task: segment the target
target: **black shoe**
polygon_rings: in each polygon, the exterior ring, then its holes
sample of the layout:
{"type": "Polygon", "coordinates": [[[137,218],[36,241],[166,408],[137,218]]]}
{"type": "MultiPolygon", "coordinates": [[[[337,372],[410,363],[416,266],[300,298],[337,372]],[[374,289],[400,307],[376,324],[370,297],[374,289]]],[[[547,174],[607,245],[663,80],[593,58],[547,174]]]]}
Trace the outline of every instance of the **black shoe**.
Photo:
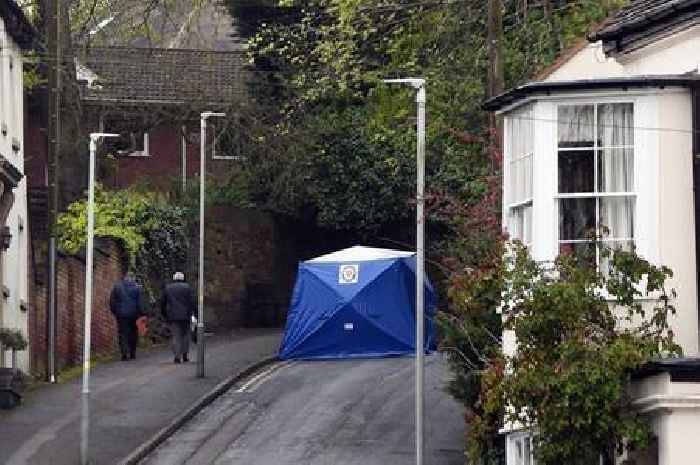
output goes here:
{"type": "Polygon", "coordinates": [[[189,362],[189,359],[187,354],[184,354],[182,358],[182,361],[186,363],[189,362]]]}
{"type": "Polygon", "coordinates": [[[135,353],[131,353],[129,358],[132,360],[136,359],[135,358],[135,353]]]}
{"type": "Polygon", "coordinates": [[[181,362],[180,358],[179,357],[175,357],[174,359],[174,363],[176,364],[180,364],[181,362]]]}
{"type": "Polygon", "coordinates": [[[126,361],[128,360],[127,355],[122,355],[121,357],[121,361],[126,361]]]}

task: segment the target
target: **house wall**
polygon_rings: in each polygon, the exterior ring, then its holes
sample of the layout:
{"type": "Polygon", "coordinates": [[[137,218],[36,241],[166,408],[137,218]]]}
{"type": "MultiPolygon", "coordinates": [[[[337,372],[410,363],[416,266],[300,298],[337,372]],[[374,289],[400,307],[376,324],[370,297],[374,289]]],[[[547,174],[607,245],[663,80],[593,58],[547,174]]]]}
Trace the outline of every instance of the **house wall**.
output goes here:
{"type": "Polygon", "coordinates": [[[617,56],[618,62],[622,64],[627,74],[632,75],[682,74],[697,71],[700,65],[700,24],[669,36],[646,47],[624,54],[617,56]]]}
{"type": "MultiPolygon", "coordinates": [[[[156,190],[167,190],[180,186],[182,179],[182,135],[181,128],[165,125],[153,128],[149,132],[149,156],[139,156],[119,155],[113,163],[104,163],[105,170],[105,181],[111,188],[122,189],[137,184],[146,184],[156,190]]],[[[199,130],[193,138],[190,130],[185,143],[186,151],[186,175],[189,182],[193,182],[200,172],[200,161],[199,130]]],[[[207,173],[209,179],[223,178],[235,168],[237,161],[229,159],[214,159],[208,148],[207,173]]]]}
{"type": "Polygon", "coordinates": [[[677,292],[679,297],[672,302],[678,310],[674,326],[676,336],[686,355],[698,356],[698,329],[696,256],[695,251],[696,247],[693,188],[693,158],[691,133],[687,131],[674,131],[673,129],[688,129],[692,127],[692,108],[688,90],[678,93],[659,95],[658,100],[658,127],[671,129],[658,131],[658,175],[659,203],[657,227],[658,231],[658,262],[670,267],[674,271],[674,276],[670,283],[677,292]]]}
{"type": "Polygon", "coordinates": [[[697,433],[700,429],[700,382],[673,382],[669,373],[660,373],[634,382],[631,393],[634,404],[650,419],[650,423],[658,441],[658,461],[648,462],[660,465],[683,465],[690,463],[689,458],[697,455],[697,433]]]}
{"type": "MultiPolygon", "coordinates": [[[[5,225],[9,226],[12,237],[11,247],[4,253],[2,276],[4,289],[7,296],[3,298],[0,322],[1,327],[18,329],[27,335],[27,316],[25,304],[27,300],[28,257],[26,183],[24,178],[14,191],[14,202],[5,225]]],[[[0,17],[0,103],[0,124],[3,130],[0,134],[0,153],[22,173],[24,166],[24,141],[23,132],[24,96],[22,66],[22,53],[18,46],[6,32],[4,22],[0,17]],[[19,150],[12,149],[13,141],[19,144],[19,150]]],[[[29,371],[29,353],[25,351],[18,354],[18,368],[29,371]]],[[[10,356],[9,351],[4,358],[0,355],[0,365],[9,366],[10,356]]]]}
{"type": "Polygon", "coordinates": [[[568,61],[553,72],[544,81],[571,81],[585,79],[593,79],[625,76],[626,72],[622,65],[612,58],[606,57],[603,51],[601,42],[586,45],[586,46],[578,52],[568,61]]]}

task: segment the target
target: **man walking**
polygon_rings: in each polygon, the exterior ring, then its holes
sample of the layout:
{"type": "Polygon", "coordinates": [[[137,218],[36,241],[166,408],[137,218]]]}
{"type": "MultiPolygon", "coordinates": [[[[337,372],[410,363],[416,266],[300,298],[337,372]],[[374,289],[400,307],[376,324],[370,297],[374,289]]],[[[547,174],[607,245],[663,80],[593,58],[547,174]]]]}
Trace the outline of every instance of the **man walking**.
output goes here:
{"type": "Polygon", "coordinates": [[[196,306],[193,289],[185,280],[185,275],[181,272],[176,272],[173,276],[173,281],[166,285],[161,302],[161,310],[164,317],[170,325],[172,337],[172,347],[175,363],[188,362],[189,340],[190,337],[189,330],[190,321],[195,312],[196,306]]]}
{"type": "Polygon", "coordinates": [[[135,281],[133,274],[127,272],[122,279],[114,285],[110,295],[110,309],[117,321],[120,351],[122,361],[135,358],[137,342],[138,342],[138,332],[136,322],[143,312],[144,306],[143,292],[141,287],[135,281]]]}

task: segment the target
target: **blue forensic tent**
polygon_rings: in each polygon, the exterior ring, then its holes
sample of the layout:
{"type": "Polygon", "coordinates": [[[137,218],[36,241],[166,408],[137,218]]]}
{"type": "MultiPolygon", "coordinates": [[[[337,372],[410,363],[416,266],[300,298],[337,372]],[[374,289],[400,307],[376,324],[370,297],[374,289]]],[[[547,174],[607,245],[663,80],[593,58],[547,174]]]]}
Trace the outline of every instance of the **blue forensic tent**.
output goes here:
{"type": "MultiPolygon", "coordinates": [[[[279,355],[281,359],[334,359],[396,356],[415,353],[415,310],[416,292],[415,273],[416,253],[356,246],[300,263],[287,320],[286,328],[279,355]]],[[[425,293],[425,346],[428,351],[435,348],[434,325],[432,319],[436,310],[436,297],[432,286],[426,276],[425,293]]]]}

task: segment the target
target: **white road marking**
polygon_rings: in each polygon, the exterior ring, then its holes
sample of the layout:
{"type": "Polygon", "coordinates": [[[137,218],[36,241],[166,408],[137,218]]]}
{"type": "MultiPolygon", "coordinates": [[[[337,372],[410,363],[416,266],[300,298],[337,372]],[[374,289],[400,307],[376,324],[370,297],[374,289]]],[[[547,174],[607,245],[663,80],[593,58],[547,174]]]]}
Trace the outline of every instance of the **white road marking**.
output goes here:
{"type": "Polygon", "coordinates": [[[235,392],[240,393],[253,391],[254,389],[258,387],[266,381],[276,372],[290,365],[294,362],[282,362],[273,365],[269,368],[261,372],[250,379],[238,388],[235,392]]]}

